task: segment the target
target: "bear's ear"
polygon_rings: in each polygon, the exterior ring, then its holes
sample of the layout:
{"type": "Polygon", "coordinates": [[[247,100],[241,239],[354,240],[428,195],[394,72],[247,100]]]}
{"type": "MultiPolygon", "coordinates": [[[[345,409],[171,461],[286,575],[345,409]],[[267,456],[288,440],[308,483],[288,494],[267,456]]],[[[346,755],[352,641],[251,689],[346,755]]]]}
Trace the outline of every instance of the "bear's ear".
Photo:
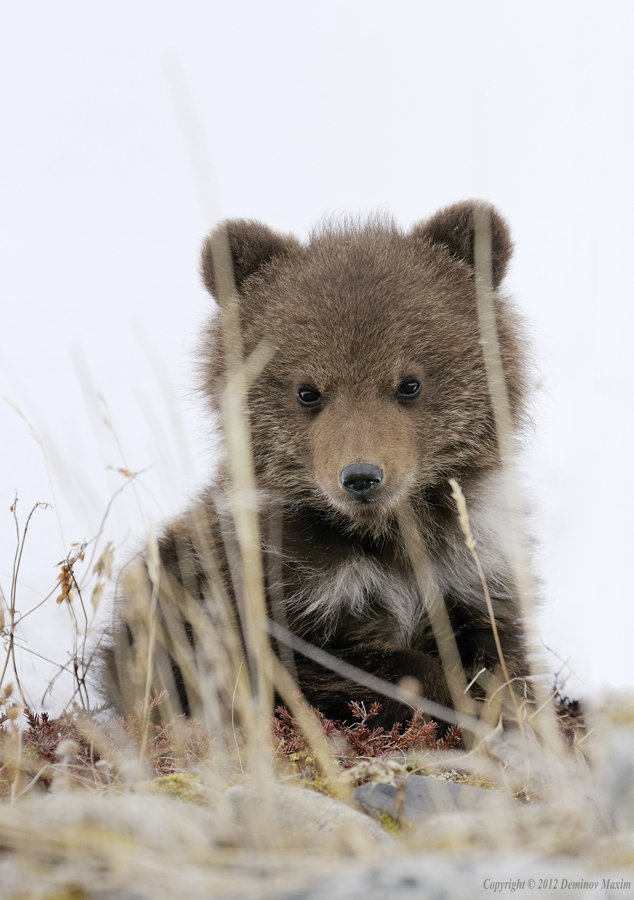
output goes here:
{"type": "Polygon", "coordinates": [[[488,212],[490,219],[491,255],[493,288],[497,289],[504,277],[513,249],[509,228],[505,220],[492,205],[482,201],[465,201],[442,209],[428,220],[414,227],[412,234],[416,239],[425,239],[435,245],[443,246],[454,256],[475,267],[475,211],[488,212]]]}
{"type": "Polygon", "coordinates": [[[201,273],[206,288],[217,300],[218,282],[217,266],[229,248],[233,270],[233,278],[238,294],[242,291],[245,281],[252,275],[259,271],[275,257],[286,255],[294,249],[300,246],[298,241],[290,235],[280,235],[261,223],[251,220],[238,219],[224,221],[214,229],[204,242],[202,250],[201,273]]]}

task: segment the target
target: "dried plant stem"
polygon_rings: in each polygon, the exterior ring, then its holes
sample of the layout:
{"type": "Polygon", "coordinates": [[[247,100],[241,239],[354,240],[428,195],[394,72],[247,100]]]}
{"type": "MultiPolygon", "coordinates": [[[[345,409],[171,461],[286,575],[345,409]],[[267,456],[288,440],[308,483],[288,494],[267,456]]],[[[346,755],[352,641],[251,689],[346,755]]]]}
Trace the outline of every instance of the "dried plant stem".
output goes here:
{"type": "Polygon", "coordinates": [[[485,575],[470,527],[470,522],[465,498],[460,486],[456,479],[450,479],[449,483],[452,489],[452,494],[458,510],[461,529],[465,538],[465,542],[474,560],[482,586],[498,655],[504,678],[510,694],[513,707],[521,730],[523,730],[523,723],[518,703],[512,687],[511,678],[508,671],[501,644],[492,603],[485,575]]]}
{"type": "Polygon", "coordinates": [[[411,506],[407,505],[399,512],[399,525],[403,540],[427,609],[435,641],[437,645],[454,707],[458,713],[464,713],[472,717],[476,716],[473,701],[467,689],[467,682],[452,627],[443,597],[437,582],[432,563],[420,532],[416,518],[411,506]]]}
{"type": "MultiPolygon", "coordinates": [[[[269,723],[272,712],[272,653],[265,627],[266,615],[263,572],[257,515],[257,502],[246,397],[250,376],[254,375],[254,365],[264,357],[263,348],[258,348],[249,360],[243,361],[236,292],[230,248],[224,228],[217,228],[210,243],[217,280],[217,299],[222,312],[223,347],[226,363],[227,379],[222,401],[223,428],[227,449],[231,481],[229,497],[240,554],[241,569],[244,576],[244,603],[238,605],[244,620],[243,625],[251,674],[255,682],[257,725],[254,734],[259,741],[269,745],[269,723]]],[[[203,214],[210,226],[219,218],[215,181],[206,144],[205,135],[178,59],[172,55],[163,59],[163,67],[172,95],[177,116],[191,157],[203,214]]]]}
{"type": "MultiPolygon", "coordinates": [[[[514,449],[513,436],[514,430],[497,330],[492,273],[491,224],[490,210],[484,205],[476,205],[474,209],[474,249],[476,296],[481,344],[495,424],[502,469],[511,517],[510,538],[513,546],[510,561],[521,608],[526,640],[533,665],[537,657],[534,593],[524,534],[517,523],[523,523],[524,513],[519,486],[513,465],[514,449]]],[[[544,703],[546,693],[538,676],[534,681],[533,688],[538,707],[542,710],[537,721],[542,734],[556,752],[561,752],[562,745],[551,704],[544,703]]]]}
{"type": "Polygon", "coordinates": [[[19,676],[15,654],[15,630],[17,625],[16,614],[17,592],[18,578],[28,530],[31,519],[38,508],[48,508],[50,504],[38,502],[34,505],[27,518],[22,535],[21,536],[17,514],[17,508],[18,498],[16,493],[12,509],[16,531],[16,549],[13,566],[11,584],[9,608],[8,648],[0,677],[0,687],[3,683],[9,664],[11,664],[23,705],[28,705],[24,693],[19,676]]]}
{"type": "Polygon", "coordinates": [[[99,545],[99,541],[103,533],[106,523],[115,501],[122,492],[140,475],[148,471],[149,467],[137,471],[133,472],[126,476],[124,482],[114,492],[111,496],[101,520],[97,533],[88,543],[92,543],[93,547],[91,555],[86,568],[86,578],[88,578],[92,570],[94,559],[99,545]]]}
{"type": "Polygon", "coordinates": [[[197,187],[198,197],[205,222],[209,228],[220,218],[219,211],[218,192],[212,167],[209,161],[209,154],[205,134],[179,58],[171,53],[163,56],[161,64],[172,98],[176,115],[187,146],[197,187]]]}
{"type": "Polygon", "coordinates": [[[148,615],[149,617],[148,630],[147,664],[144,694],[142,710],[143,726],[140,753],[141,759],[145,758],[148,741],[150,722],[150,714],[151,692],[153,673],[153,661],[157,632],[157,614],[158,594],[160,579],[160,561],[159,550],[155,532],[152,526],[149,537],[148,544],[147,572],[152,586],[148,615]]]}
{"type": "Polygon", "coordinates": [[[12,807],[16,800],[20,793],[21,757],[22,759],[22,739],[23,723],[22,710],[20,709],[14,722],[16,747],[15,756],[15,774],[11,786],[11,791],[10,800],[12,807]]]}
{"type": "Polygon", "coordinates": [[[78,637],[80,633],[76,614],[71,603],[70,594],[68,598],[68,608],[74,624],[73,649],[73,674],[76,686],[73,697],[78,693],[84,708],[89,708],[90,702],[86,681],[87,668],[86,657],[86,644],[89,627],[88,614],[83,599],[82,591],[76,578],[74,570],[74,566],[80,558],[82,560],[86,545],[82,544],[72,557],[68,556],[66,562],[74,590],[78,596],[84,619],[84,626],[81,641],[81,653],[78,647],[78,637]]]}
{"type": "Polygon", "coordinates": [[[201,644],[206,647],[215,647],[214,654],[217,666],[219,653],[223,658],[223,668],[227,673],[224,678],[225,688],[231,689],[232,699],[232,725],[236,705],[240,712],[242,721],[250,721],[253,717],[253,699],[251,690],[246,686],[246,679],[241,678],[241,671],[247,667],[238,624],[236,620],[236,611],[232,603],[223,577],[221,573],[213,536],[209,527],[209,523],[204,514],[196,514],[195,519],[195,527],[198,553],[204,562],[206,576],[210,591],[210,596],[219,617],[219,632],[222,636],[221,649],[218,645],[218,635],[201,608],[197,600],[190,598],[186,606],[186,615],[201,638],[201,644]]]}
{"type": "MultiPolygon", "coordinates": [[[[40,438],[29,420],[19,407],[5,396],[2,394],[2,399],[9,405],[26,424],[32,437],[39,445],[42,451],[44,461],[55,512],[58,524],[63,550],[68,546],[65,537],[60,512],[60,506],[57,500],[54,483],[51,474],[48,454],[43,442],[40,438]]],[[[51,504],[38,504],[44,507],[49,507],[51,504]]]]}
{"type": "Polygon", "coordinates": [[[498,666],[492,674],[486,686],[486,695],[482,704],[480,719],[484,722],[494,731],[497,727],[501,725],[500,717],[500,713],[502,705],[502,690],[505,685],[503,677],[500,677],[500,667],[498,666]]]}
{"type": "Polygon", "coordinates": [[[257,513],[257,493],[251,448],[247,401],[247,395],[250,379],[269,357],[267,351],[258,347],[256,359],[251,358],[243,365],[235,288],[233,278],[233,268],[226,232],[221,228],[214,233],[211,245],[218,286],[218,300],[222,310],[223,338],[228,377],[222,400],[223,429],[226,442],[231,480],[229,499],[240,554],[241,570],[243,574],[244,603],[240,605],[240,612],[244,612],[244,629],[251,674],[255,681],[258,715],[260,719],[260,739],[268,740],[268,723],[273,711],[272,666],[272,653],[265,625],[267,614],[264,590],[264,579],[257,513]]]}
{"type": "Polygon", "coordinates": [[[236,731],[234,713],[235,709],[236,695],[243,665],[242,661],[239,665],[232,697],[231,710],[231,725],[234,744],[238,758],[241,771],[244,773],[244,768],[238,739],[236,731]]]}
{"type": "Polygon", "coordinates": [[[341,780],[341,769],[330,751],[325,737],[313,712],[298,690],[297,686],[287,671],[278,659],[274,655],[273,660],[273,672],[276,686],[284,702],[300,726],[312,748],[316,759],[327,781],[333,794],[340,799],[346,800],[350,792],[349,786],[341,780]]]}

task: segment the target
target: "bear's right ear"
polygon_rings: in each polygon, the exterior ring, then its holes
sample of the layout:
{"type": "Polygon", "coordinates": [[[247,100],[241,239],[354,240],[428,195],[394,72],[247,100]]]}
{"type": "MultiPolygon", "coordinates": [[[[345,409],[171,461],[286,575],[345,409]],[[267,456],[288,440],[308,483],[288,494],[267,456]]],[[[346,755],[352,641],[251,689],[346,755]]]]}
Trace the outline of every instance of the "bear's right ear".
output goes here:
{"type": "Polygon", "coordinates": [[[201,273],[206,289],[218,300],[219,283],[223,280],[218,268],[228,249],[233,270],[233,280],[238,293],[242,291],[244,284],[248,278],[263,269],[273,258],[287,255],[293,250],[300,247],[299,241],[289,235],[280,235],[261,223],[251,220],[237,219],[224,221],[214,229],[204,242],[202,250],[201,273]]]}
{"type": "Polygon", "coordinates": [[[437,246],[441,246],[456,258],[460,259],[471,267],[475,267],[475,223],[476,211],[488,215],[490,224],[491,258],[493,288],[497,289],[505,274],[513,250],[513,246],[508,225],[505,220],[492,205],[483,201],[472,200],[454,204],[441,210],[425,222],[415,226],[412,235],[417,239],[424,239],[437,246]]]}

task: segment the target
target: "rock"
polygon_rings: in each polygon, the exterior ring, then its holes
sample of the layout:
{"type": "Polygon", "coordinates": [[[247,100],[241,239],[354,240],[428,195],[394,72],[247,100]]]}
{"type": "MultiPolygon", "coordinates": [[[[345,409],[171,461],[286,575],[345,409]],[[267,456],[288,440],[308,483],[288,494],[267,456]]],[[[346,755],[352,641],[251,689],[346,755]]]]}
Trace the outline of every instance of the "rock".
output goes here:
{"type": "Polygon", "coordinates": [[[431,776],[409,775],[405,782],[399,786],[367,783],[357,788],[354,796],[357,803],[365,812],[376,815],[384,812],[397,822],[404,823],[421,824],[431,816],[478,810],[478,811],[503,812],[519,804],[512,799],[501,793],[458,782],[444,781],[431,776]]]}
{"type": "MultiPolygon", "coordinates": [[[[362,851],[370,846],[387,848],[393,844],[393,839],[369,817],[345,804],[309,789],[275,784],[268,797],[255,790],[251,782],[230,787],[222,795],[219,811],[223,818],[233,820],[244,835],[249,829],[249,823],[256,820],[261,823],[263,815],[268,815],[272,822],[273,832],[282,831],[286,844],[305,843],[307,834],[313,836],[314,846],[324,850],[329,846],[339,849],[348,847],[351,851],[362,851]]],[[[258,834],[253,835],[254,843],[262,844],[262,829],[258,826],[258,834]]]]}

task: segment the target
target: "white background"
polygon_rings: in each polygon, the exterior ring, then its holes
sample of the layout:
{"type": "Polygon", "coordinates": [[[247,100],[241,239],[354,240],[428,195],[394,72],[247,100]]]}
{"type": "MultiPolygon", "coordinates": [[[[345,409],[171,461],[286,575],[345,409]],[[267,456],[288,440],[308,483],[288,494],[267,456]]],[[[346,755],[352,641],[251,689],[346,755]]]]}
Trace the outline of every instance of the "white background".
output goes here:
{"type": "MultiPolygon", "coordinates": [[[[525,463],[544,594],[543,640],[571,663],[573,692],[634,683],[631,643],[634,625],[630,566],[634,501],[632,399],[632,327],[634,6],[628,2],[493,2],[405,0],[235,1],[100,0],[89,2],[0,3],[0,392],[20,407],[43,442],[49,467],[25,423],[6,402],[0,403],[0,583],[8,600],[16,535],[10,508],[17,488],[21,523],[36,500],[54,504],[32,519],[22,563],[17,605],[24,613],[55,586],[56,566],[73,543],[95,536],[109,499],[125,478],[107,466],[150,470],[116,499],[105,529],[120,563],[143,532],[142,516],[158,521],[182,507],[212,464],[203,416],[193,392],[192,364],[197,334],[210,304],[197,276],[199,242],[214,218],[245,215],[302,236],[325,213],[389,210],[405,228],[455,200],[476,196],[492,200],[511,222],[517,249],[507,283],[530,320],[539,385],[535,409],[536,436],[525,463]],[[202,125],[217,188],[215,205],[206,216],[165,67],[180,66],[202,125]],[[98,389],[108,404],[125,459],[104,424],[98,389]]],[[[25,621],[21,635],[43,656],[64,661],[69,637],[68,611],[50,600],[25,621]]],[[[54,666],[32,656],[21,657],[23,677],[35,704],[54,666]]],[[[65,699],[61,684],[53,695],[53,708],[65,699]]]]}

